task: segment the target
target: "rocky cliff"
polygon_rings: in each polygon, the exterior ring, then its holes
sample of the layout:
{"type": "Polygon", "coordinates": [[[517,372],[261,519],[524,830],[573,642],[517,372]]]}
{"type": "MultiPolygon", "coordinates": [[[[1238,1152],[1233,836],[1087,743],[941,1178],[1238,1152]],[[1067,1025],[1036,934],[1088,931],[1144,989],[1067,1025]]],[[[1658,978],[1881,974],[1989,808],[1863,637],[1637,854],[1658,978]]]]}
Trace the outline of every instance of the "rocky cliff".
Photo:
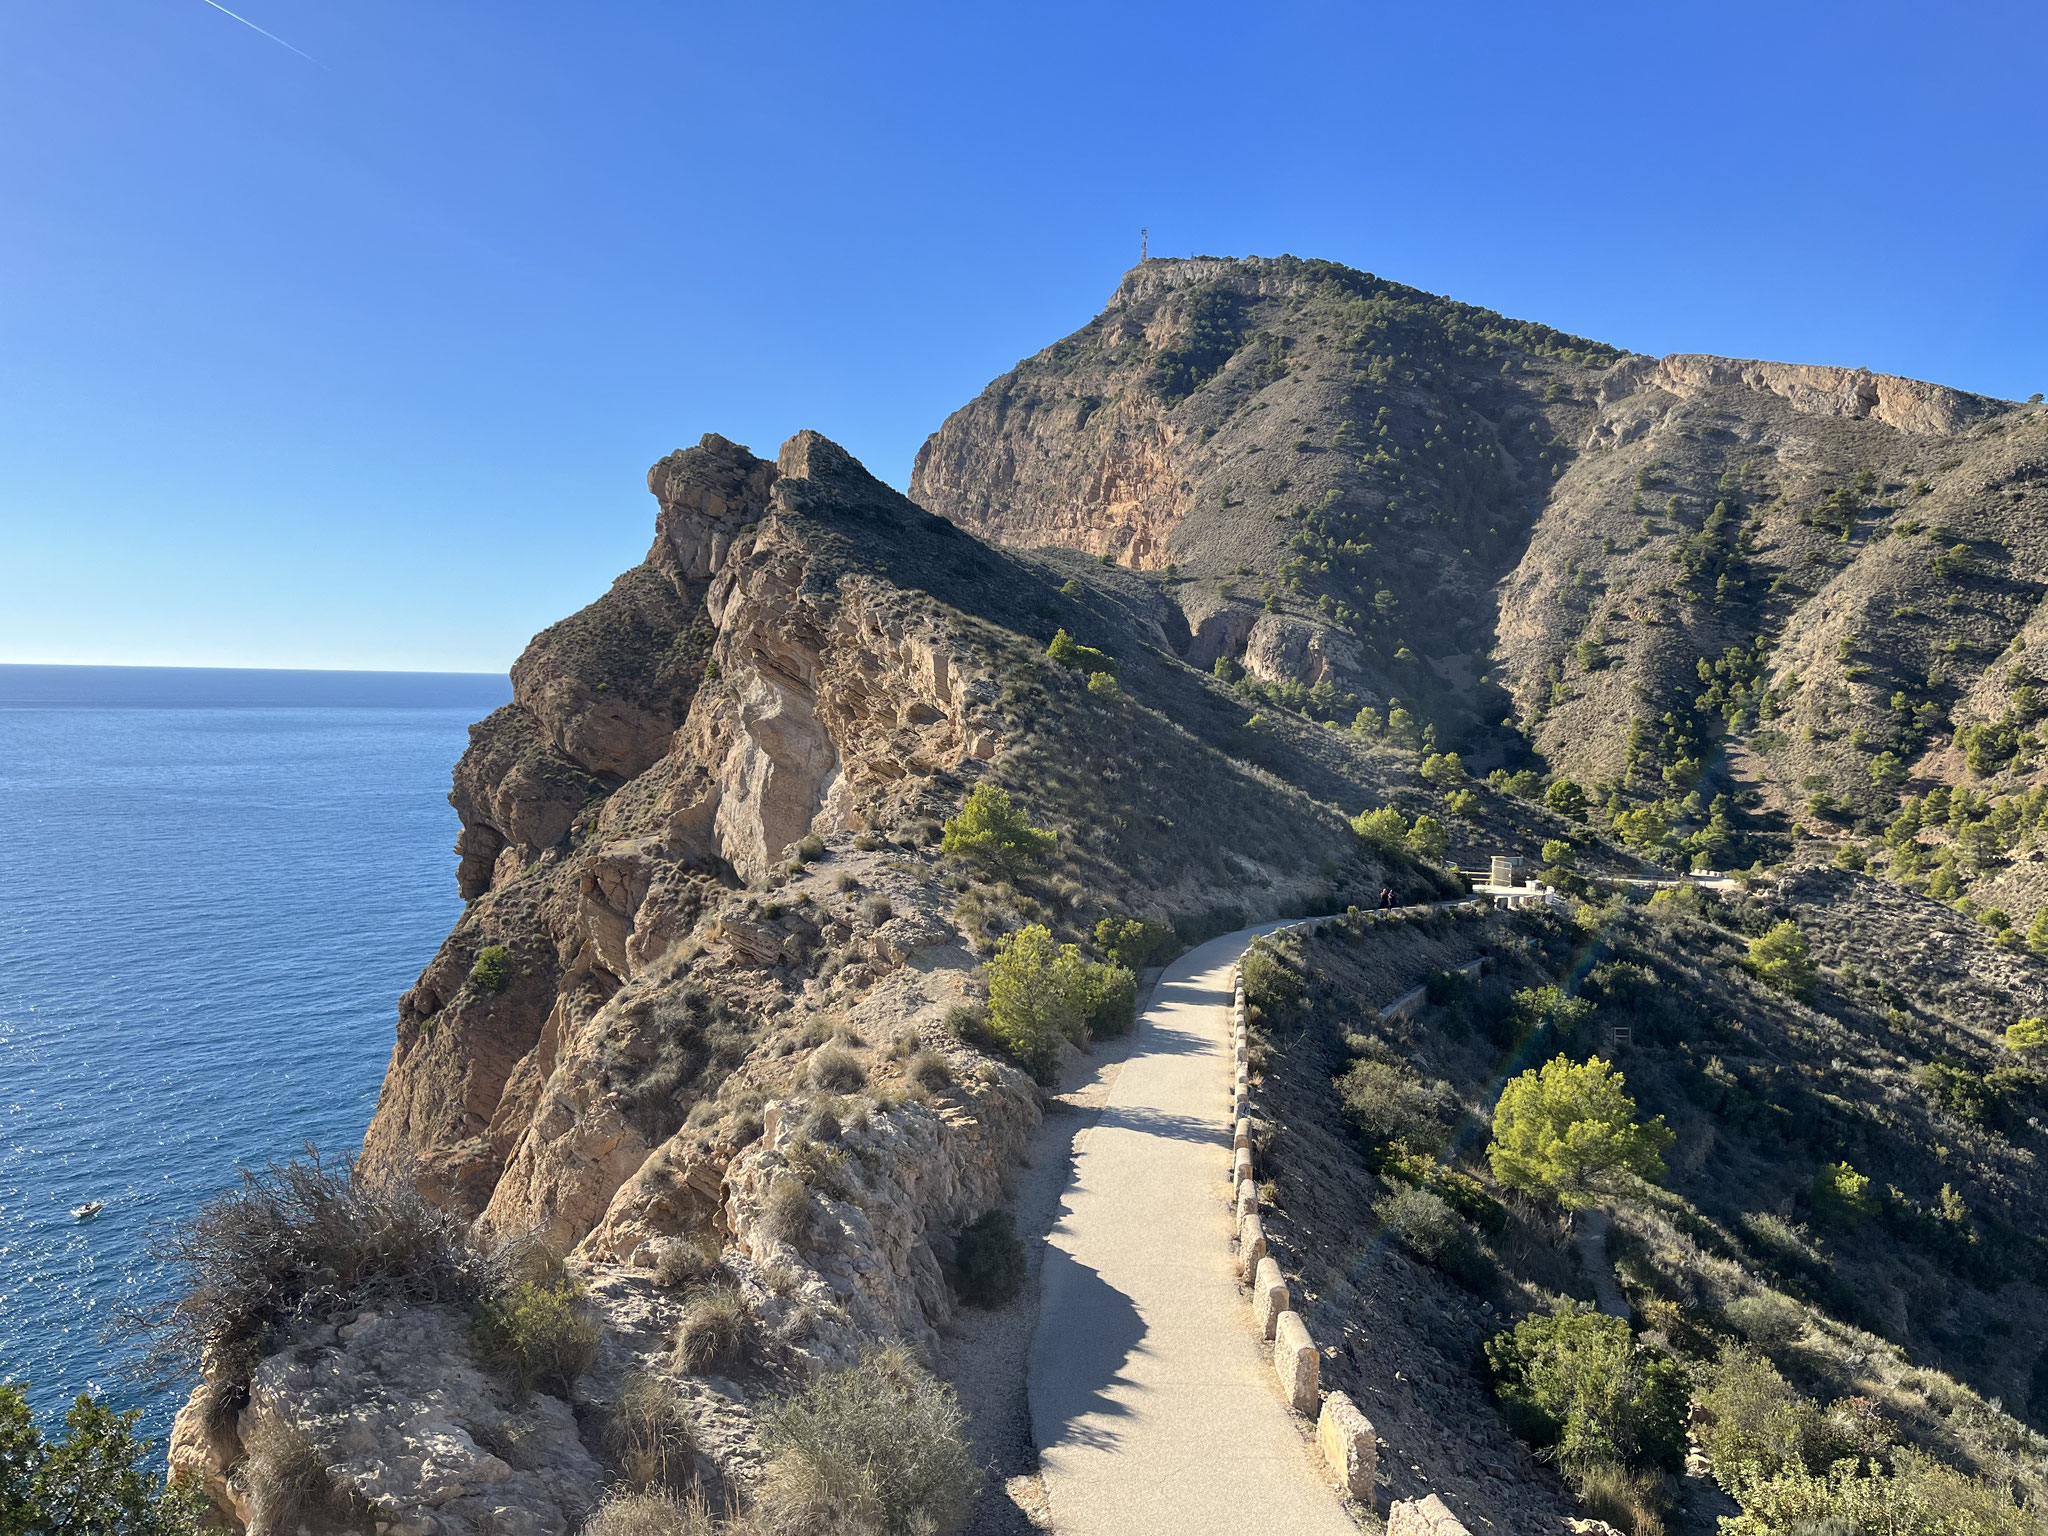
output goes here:
{"type": "Polygon", "coordinates": [[[399,1533],[572,1530],[613,1471],[601,1430],[629,1378],[651,1373],[689,1393],[707,1477],[740,1488],[751,1473],[751,1398],[892,1339],[929,1351],[953,1314],[952,1236],[1003,1201],[1041,1106],[1027,1075],[961,1040],[946,1015],[981,995],[980,961],[1001,934],[1029,920],[1084,941],[1101,915],[1136,912],[1206,930],[1375,889],[1388,872],[1342,832],[1343,801],[1376,773],[1374,754],[1291,723],[1243,740],[1244,711],[1176,654],[1172,603],[1128,572],[1019,555],[983,544],[889,490],[826,438],[803,432],[770,463],[715,435],[653,466],[657,532],[647,558],[588,608],[537,636],[513,669],[514,701],[477,726],[454,774],[464,915],[401,1004],[396,1043],[363,1157],[371,1177],[404,1180],[467,1217],[481,1247],[533,1243],[568,1260],[605,1327],[599,1361],[566,1402],[512,1393],[478,1359],[459,1316],[388,1306],[299,1330],[238,1396],[203,1389],[180,1421],[174,1459],[204,1473],[222,1514],[255,1531],[271,1526],[257,1466],[283,1441],[320,1463],[342,1504],[399,1533]],[[684,1300],[661,1282],[675,1255],[710,1255],[757,1330],[759,1370],[736,1381],[691,1371],[669,1353],[684,1300]],[[938,857],[938,826],[981,780],[999,783],[1060,840],[1051,867],[1015,884],[938,857]],[[1120,687],[1105,694],[1045,654],[1065,626],[1119,659],[1120,687]]]}

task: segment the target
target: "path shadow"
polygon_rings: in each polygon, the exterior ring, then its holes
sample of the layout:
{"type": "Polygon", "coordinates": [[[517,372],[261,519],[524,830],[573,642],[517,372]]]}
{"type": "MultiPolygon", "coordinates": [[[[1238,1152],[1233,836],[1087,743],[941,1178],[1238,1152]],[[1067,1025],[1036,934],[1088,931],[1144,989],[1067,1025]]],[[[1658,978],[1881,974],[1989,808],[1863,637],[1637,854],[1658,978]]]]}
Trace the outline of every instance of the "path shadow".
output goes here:
{"type": "Polygon", "coordinates": [[[1125,1129],[1145,1134],[1222,1148],[1230,1142],[1229,1127],[1216,1121],[1137,1107],[1109,1106],[1101,1111],[1096,1125],[1100,1128],[1125,1129]]]}
{"type": "Polygon", "coordinates": [[[1078,1423],[1090,1415],[1121,1418],[1127,1411],[1105,1395],[1143,1339],[1145,1327],[1130,1299],[1062,1249],[1048,1245],[1041,1272],[1040,1322],[1033,1340],[1029,1373],[1029,1398],[1033,1442],[1042,1451],[1066,1443],[1113,1450],[1120,1437],[1110,1425],[1078,1423]]]}

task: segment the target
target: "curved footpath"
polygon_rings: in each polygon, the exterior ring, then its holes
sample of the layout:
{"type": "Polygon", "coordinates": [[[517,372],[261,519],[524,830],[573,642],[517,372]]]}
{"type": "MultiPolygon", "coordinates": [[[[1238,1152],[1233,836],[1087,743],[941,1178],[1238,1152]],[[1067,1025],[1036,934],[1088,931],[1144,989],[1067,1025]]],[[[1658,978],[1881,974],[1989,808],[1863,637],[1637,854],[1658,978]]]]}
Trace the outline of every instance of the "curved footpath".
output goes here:
{"type": "Polygon", "coordinates": [[[1253,938],[1288,924],[1271,923],[1212,940],[1182,957],[1163,974],[1138,1025],[1139,1036],[1094,1126],[1084,1133],[1044,1261],[1039,1320],[1028,1369],[1031,1422],[1053,1526],[1063,1536],[1124,1536],[1153,1530],[1184,1536],[1242,1536],[1263,1530],[1301,1536],[1355,1536],[1356,1530],[1280,1394],[1255,1315],[1239,1292],[1230,1244],[1236,1231],[1224,1176],[1232,1143],[1231,1012],[1234,963],[1253,938]]]}

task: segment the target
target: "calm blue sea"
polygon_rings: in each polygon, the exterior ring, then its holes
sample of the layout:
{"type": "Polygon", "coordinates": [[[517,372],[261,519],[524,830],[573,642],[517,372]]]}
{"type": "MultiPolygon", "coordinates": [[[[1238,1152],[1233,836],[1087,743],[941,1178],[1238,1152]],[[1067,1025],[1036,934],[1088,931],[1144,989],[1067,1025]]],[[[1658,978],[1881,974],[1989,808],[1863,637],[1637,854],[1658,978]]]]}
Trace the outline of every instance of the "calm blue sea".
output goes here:
{"type": "Polygon", "coordinates": [[[146,1429],[160,1441],[176,1403],[125,1378],[126,1347],[103,1337],[115,1306],[165,1294],[144,1250],[152,1225],[177,1219],[233,1181],[236,1167],[295,1152],[308,1138],[335,1150],[359,1145],[391,1046],[397,1000],[460,912],[451,847],[458,826],[444,796],[469,724],[510,698],[508,682],[493,676],[0,666],[0,1379],[30,1382],[36,1408],[48,1413],[85,1389],[145,1410],[146,1429]],[[68,1211],[91,1198],[107,1202],[97,1221],[74,1223],[68,1211]]]}

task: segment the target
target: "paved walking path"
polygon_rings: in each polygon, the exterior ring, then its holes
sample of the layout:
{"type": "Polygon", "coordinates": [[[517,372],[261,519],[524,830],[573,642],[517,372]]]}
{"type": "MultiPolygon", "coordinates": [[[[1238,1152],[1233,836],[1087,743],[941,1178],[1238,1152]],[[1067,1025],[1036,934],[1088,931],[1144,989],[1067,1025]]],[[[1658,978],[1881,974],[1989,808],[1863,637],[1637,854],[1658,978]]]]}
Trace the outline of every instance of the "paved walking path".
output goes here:
{"type": "Polygon", "coordinates": [[[1138,1026],[1140,1034],[1095,1124],[1081,1135],[1068,1188],[1044,1259],[1040,1313],[1028,1371],[1031,1420],[1054,1529],[1061,1536],[1128,1536],[1152,1531],[1187,1536],[1357,1536],[1275,1388],[1269,1357],[1235,1283],[1228,1198],[1230,978],[1234,959],[1269,924],[1202,944],[1165,971],[1138,1026]]]}

